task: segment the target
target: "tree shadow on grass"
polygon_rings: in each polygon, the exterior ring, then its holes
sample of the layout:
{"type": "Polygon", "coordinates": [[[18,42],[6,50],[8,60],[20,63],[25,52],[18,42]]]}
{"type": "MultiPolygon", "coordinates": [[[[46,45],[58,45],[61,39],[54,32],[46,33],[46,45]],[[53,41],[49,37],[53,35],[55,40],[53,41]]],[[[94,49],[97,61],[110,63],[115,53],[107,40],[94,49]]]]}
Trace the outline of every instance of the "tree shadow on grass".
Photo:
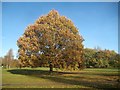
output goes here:
{"type": "Polygon", "coordinates": [[[49,75],[50,73],[46,70],[35,70],[23,69],[13,69],[11,70],[6,70],[9,72],[13,74],[17,74],[26,75],[49,75]]]}
{"type": "MultiPolygon", "coordinates": [[[[64,74],[79,74],[77,75],[82,74],[83,74],[83,75],[84,76],[84,73],[85,74],[87,73],[79,72],[63,72],[53,71],[52,73],[46,70],[37,70],[23,69],[13,69],[11,70],[6,70],[9,72],[13,74],[27,75],[28,76],[40,78],[46,79],[56,82],[65,84],[69,85],[73,85],[82,86],[96,88],[117,88],[118,86],[115,87],[108,84],[95,82],[91,82],[83,80],[84,77],[81,77],[77,77],[80,79],[78,80],[73,77],[72,79],[62,76],[64,74]]],[[[89,72],[88,75],[90,74],[89,72]]]]}

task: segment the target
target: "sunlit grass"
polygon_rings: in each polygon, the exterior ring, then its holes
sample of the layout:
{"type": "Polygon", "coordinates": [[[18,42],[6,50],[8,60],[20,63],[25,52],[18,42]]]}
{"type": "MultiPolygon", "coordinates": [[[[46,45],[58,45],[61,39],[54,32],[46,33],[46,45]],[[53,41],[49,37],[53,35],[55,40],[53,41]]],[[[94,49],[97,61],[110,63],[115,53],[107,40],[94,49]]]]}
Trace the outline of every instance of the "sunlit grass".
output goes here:
{"type": "Polygon", "coordinates": [[[49,68],[34,68],[34,69],[29,68],[26,68],[22,69],[12,69],[6,70],[8,69],[3,69],[3,88],[117,88],[118,86],[118,69],[86,69],[79,71],[62,71],[54,69],[54,72],[52,73],[49,72],[49,68]]]}

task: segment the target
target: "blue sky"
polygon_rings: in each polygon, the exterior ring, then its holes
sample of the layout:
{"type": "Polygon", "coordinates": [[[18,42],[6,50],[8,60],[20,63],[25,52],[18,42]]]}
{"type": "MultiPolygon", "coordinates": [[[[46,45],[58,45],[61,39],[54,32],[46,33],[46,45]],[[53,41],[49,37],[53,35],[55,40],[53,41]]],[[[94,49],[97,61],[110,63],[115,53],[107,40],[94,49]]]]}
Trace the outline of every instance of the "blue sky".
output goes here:
{"type": "Polygon", "coordinates": [[[103,49],[116,50],[114,51],[118,52],[118,3],[116,2],[112,3],[108,2],[94,3],[96,2],[89,2],[82,3],[84,2],[76,3],[61,3],[63,2],[56,3],[52,2],[50,3],[44,2],[46,3],[38,2],[35,3],[31,2],[26,2],[20,3],[16,2],[3,2],[2,5],[2,52],[0,55],[0,56],[4,56],[9,49],[12,48],[15,54],[16,54],[18,48],[17,47],[16,42],[20,36],[24,33],[25,28],[29,25],[34,23],[41,15],[43,15],[47,14],[50,10],[55,9],[61,14],[59,15],[63,15],[69,18],[73,21],[75,25],[79,30],[80,34],[82,35],[85,40],[83,43],[85,47],[92,48],[96,47],[97,46],[101,47],[103,49]]]}

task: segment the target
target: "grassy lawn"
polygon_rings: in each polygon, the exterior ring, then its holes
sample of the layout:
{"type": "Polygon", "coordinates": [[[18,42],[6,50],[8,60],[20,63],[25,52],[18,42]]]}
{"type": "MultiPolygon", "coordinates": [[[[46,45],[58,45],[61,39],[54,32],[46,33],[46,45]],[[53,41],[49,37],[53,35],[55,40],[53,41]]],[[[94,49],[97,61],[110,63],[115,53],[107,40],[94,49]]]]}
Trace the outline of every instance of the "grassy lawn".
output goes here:
{"type": "Polygon", "coordinates": [[[92,88],[90,89],[95,88],[93,89],[100,88],[118,88],[119,84],[118,81],[118,69],[86,69],[79,71],[66,71],[54,70],[54,72],[52,73],[48,72],[49,68],[37,68],[33,69],[29,68],[26,68],[22,69],[3,69],[2,72],[3,77],[2,78],[3,88],[92,88]]]}

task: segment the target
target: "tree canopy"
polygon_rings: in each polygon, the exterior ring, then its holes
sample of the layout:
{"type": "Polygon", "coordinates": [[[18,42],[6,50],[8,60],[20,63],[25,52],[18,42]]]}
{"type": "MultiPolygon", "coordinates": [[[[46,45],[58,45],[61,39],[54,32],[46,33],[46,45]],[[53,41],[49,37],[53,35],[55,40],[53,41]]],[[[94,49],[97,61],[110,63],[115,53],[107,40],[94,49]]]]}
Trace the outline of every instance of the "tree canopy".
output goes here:
{"type": "Polygon", "coordinates": [[[22,36],[18,39],[17,44],[19,48],[18,53],[19,54],[18,58],[22,66],[29,66],[33,67],[44,66],[48,66],[52,65],[53,67],[67,69],[74,69],[81,68],[83,63],[83,43],[82,45],[83,40],[82,36],[79,34],[78,30],[74,25],[74,24],[71,20],[64,16],[60,16],[58,12],[56,10],[52,10],[46,15],[44,15],[37,19],[34,24],[28,26],[22,36]]]}
{"type": "Polygon", "coordinates": [[[95,49],[85,48],[84,51],[84,56],[85,66],[88,67],[103,68],[112,67],[116,67],[116,69],[119,65],[119,60],[118,60],[120,56],[120,55],[116,53],[116,52],[112,50],[111,51],[109,50],[105,50],[107,49],[103,50],[99,49],[100,50],[95,49]]]}

